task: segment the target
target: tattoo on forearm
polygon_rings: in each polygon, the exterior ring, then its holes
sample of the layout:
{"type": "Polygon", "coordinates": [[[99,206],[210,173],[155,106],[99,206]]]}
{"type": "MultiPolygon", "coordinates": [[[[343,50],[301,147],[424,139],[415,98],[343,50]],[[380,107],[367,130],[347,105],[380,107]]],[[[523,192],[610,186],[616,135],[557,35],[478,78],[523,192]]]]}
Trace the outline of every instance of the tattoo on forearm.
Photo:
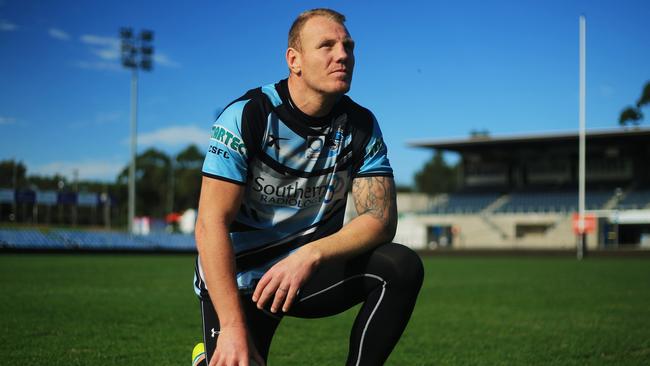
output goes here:
{"type": "Polygon", "coordinates": [[[395,199],[395,188],[392,178],[384,177],[368,177],[354,179],[352,189],[355,207],[359,215],[368,214],[377,219],[385,222],[390,230],[393,230],[396,225],[397,219],[397,215],[395,199]]]}

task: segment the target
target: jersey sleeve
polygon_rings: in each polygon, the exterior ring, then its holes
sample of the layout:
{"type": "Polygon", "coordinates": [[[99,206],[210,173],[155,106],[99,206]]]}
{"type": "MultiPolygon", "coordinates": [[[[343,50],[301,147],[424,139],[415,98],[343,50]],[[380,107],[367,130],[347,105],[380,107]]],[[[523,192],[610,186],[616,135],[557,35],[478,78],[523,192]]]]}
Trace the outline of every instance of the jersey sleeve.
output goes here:
{"type": "Polygon", "coordinates": [[[374,176],[386,176],[393,177],[393,171],[390,165],[387,155],[387,148],[384,142],[382,134],[378,123],[375,117],[373,115],[373,125],[371,135],[365,147],[365,152],[363,161],[355,177],[374,176]]]}
{"type": "Polygon", "coordinates": [[[248,100],[236,102],[228,106],[217,119],[212,128],[209,147],[205,157],[202,169],[202,175],[243,185],[246,181],[248,167],[246,142],[243,137],[242,128],[243,111],[248,100]]]}

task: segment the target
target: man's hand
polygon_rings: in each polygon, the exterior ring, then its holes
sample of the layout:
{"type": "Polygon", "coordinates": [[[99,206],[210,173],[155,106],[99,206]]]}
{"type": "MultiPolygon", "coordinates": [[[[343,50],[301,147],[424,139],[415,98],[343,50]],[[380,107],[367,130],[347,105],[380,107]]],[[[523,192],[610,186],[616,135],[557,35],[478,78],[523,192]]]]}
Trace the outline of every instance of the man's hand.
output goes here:
{"type": "Polygon", "coordinates": [[[262,309],[271,298],[274,298],[271,307],[271,312],[275,313],[281,308],[283,312],[288,312],[297,295],[298,291],[316,269],[320,262],[320,253],[309,245],[305,245],[271,267],[260,280],[257,285],[253,295],[252,300],[257,303],[257,308],[262,309]]]}
{"type": "Polygon", "coordinates": [[[210,361],[209,366],[250,366],[250,358],[254,359],[257,364],[261,366],[266,366],[251,340],[247,336],[246,326],[241,323],[221,328],[217,341],[216,349],[210,361]]]}

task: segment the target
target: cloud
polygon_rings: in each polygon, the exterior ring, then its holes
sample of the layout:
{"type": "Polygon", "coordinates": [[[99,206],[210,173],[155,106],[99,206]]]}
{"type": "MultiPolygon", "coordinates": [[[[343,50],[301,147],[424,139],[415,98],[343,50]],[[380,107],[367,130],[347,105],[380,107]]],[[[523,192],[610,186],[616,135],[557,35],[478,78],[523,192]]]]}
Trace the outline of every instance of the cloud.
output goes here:
{"type": "Polygon", "coordinates": [[[103,60],[115,60],[119,59],[120,55],[120,39],[113,37],[107,37],[87,34],[80,37],[81,42],[88,45],[92,47],[91,52],[103,60]]]}
{"type": "Polygon", "coordinates": [[[172,68],[178,68],[181,66],[178,62],[174,61],[167,56],[166,54],[162,53],[154,53],[154,66],[159,65],[172,68]]]}
{"type": "MultiPolygon", "coordinates": [[[[202,146],[209,140],[209,131],[206,129],[200,128],[196,126],[173,126],[147,133],[138,134],[138,145],[158,145],[175,146],[191,144],[195,144],[202,146]]],[[[131,140],[125,139],[125,142],[127,143],[131,140]]]]}
{"type": "Polygon", "coordinates": [[[51,28],[47,31],[52,38],[65,41],[68,41],[70,38],[69,34],[62,30],[57,28],[51,28]]]}
{"type": "Polygon", "coordinates": [[[79,68],[90,70],[115,71],[123,71],[119,63],[102,61],[76,61],[73,65],[79,68]]]}
{"type": "Polygon", "coordinates": [[[119,59],[120,57],[120,53],[119,49],[108,48],[105,48],[101,49],[96,49],[92,50],[93,53],[101,59],[110,61],[119,59]]]}
{"type": "Polygon", "coordinates": [[[81,36],[80,39],[83,43],[96,46],[102,46],[119,47],[120,42],[118,38],[86,34],[81,36]]]}
{"type": "Polygon", "coordinates": [[[83,69],[89,70],[110,71],[119,71],[123,70],[119,61],[120,55],[120,42],[118,38],[112,37],[108,37],[90,34],[86,34],[79,37],[82,43],[89,46],[89,51],[95,56],[90,60],[77,61],[73,63],[73,66],[83,69]]]}
{"type": "Polygon", "coordinates": [[[13,124],[16,122],[15,118],[9,117],[0,116],[0,125],[8,125],[13,124]]]}
{"type": "Polygon", "coordinates": [[[52,175],[59,174],[72,180],[74,177],[74,170],[78,172],[80,180],[115,180],[120,171],[127,165],[127,162],[123,162],[104,160],[91,160],[87,159],[79,161],[56,161],[44,164],[32,166],[30,163],[30,172],[39,175],[52,175]]]}
{"type": "MultiPolygon", "coordinates": [[[[77,67],[90,70],[103,70],[116,71],[122,69],[120,61],[121,55],[121,42],[119,38],[102,36],[90,34],[85,34],[80,37],[80,41],[89,47],[90,52],[95,56],[95,60],[85,61],[79,61],[74,64],[77,67]]],[[[154,67],[158,65],[164,67],[173,68],[177,68],[181,67],[180,63],[174,61],[171,57],[164,53],[154,52],[153,59],[154,63],[154,67]]],[[[52,36],[52,29],[50,33],[52,36]]]]}
{"type": "MultiPolygon", "coordinates": [[[[101,70],[110,70],[114,71],[121,68],[121,64],[119,61],[121,57],[121,42],[119,38],[102,36],[90,34],[85,34],[80,37],[81,42],[89,46],[91,52],[97,59],[90,61],[82,61],[75,64],[78,67],[86,69],[101,70]],[[113,63],[111,61],[117,61],[119,62],[113,63]]],[[[182,66],[166,54],[162,53],[154,52],[153,61],[154,59],[154,66],[158,65],[170,68],[178,68],[182,66]]]]}
{"type": "Polygon", "coordinates": [[[18,26],[15,24],[5,20],[0,20],[0,31],[14,31],[18,29],[18,26]]]}

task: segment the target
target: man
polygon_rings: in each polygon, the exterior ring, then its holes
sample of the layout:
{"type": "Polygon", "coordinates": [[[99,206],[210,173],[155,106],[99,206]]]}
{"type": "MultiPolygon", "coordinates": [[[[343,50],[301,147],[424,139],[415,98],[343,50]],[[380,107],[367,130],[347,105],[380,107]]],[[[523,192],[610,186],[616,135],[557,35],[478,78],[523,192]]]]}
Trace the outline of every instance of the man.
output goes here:
{"type": "Polygon", "coordinates": [[[391,243],[396,227],[395,188],[380,129],[372,113],[345,96],[350,88],[354,65],[354,43],[344,24],[345,16],[330,9],[315,9],[300,14],[291,27],[286,58],[290,73],[288,79],[250,91],[226,107],[212,128],[211,145],[205,159],[196,233],[199,254],[195,278],[195,290],[200,299],[204,325],[205,363],[211,366],[265,364],[274,332],[284,315],[306,318],[323,317],[339,313],[359,303],[363,304],[351,331],[347,365],[382,365],[401,336],[410,316],[424,276],[419,256],[406,247],[391,243]],[[347,195],[351,187],[358,216],[343,227],[347,195]]]}

